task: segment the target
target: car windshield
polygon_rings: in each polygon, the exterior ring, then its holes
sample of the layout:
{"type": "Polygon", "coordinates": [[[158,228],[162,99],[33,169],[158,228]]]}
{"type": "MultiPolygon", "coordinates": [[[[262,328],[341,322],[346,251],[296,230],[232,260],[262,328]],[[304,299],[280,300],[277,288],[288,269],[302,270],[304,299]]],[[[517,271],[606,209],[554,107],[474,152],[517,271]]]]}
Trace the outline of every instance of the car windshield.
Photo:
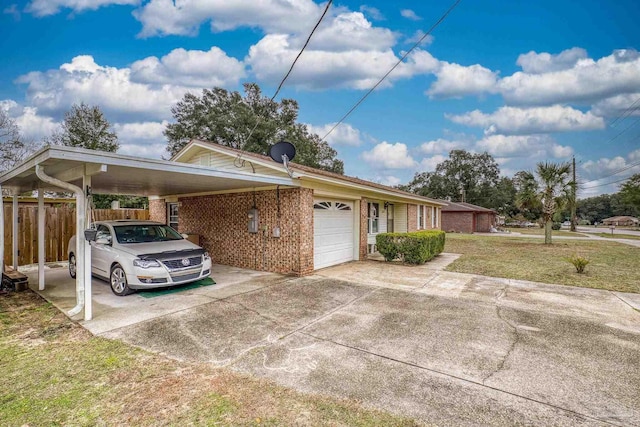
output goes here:
{"type": "Polygon", "coordinates": [[[139,224],[135,225],[125,225],[113,226],[117,241],[122,244],[137,243],[144,243],[166,241],[182,240],[184,238],[171,227],[165,225],[147,224],[139,224]]]}

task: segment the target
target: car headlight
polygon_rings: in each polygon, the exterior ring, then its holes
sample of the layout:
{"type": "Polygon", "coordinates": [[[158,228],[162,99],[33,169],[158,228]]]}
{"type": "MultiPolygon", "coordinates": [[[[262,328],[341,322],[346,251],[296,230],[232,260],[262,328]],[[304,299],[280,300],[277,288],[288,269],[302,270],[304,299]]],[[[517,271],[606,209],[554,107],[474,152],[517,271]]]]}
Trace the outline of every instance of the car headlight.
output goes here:
{"type": "Polygon", "coordinates": [[[159,262],[155,260],[135,259],[133,261],[133,265],[139,267],[146,269],[147,268],[155,267],[159,267],[161,266],[159,262]]]}
{"type": "Polygon", "coordinates": [[[205,251],[203,255],[204,260],[207,261],[205,260],[210,260],[210,256],[208,252],[205,251]]]}

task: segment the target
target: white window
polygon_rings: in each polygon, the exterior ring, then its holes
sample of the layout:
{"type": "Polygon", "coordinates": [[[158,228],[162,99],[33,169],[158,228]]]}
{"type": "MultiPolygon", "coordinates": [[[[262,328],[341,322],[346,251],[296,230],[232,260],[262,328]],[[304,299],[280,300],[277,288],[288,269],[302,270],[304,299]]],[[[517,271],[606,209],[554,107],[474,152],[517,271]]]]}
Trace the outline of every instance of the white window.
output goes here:
{"type": "Polygon", "coordinates": [[[368,203],[368,234],[375,234],[379,232],[379,226],[378,228],[379,218],[379,203],[368,203]]]}
{"type": "Polygon", "coordinates": [[[168,225],[176,230],[178,230],[178,203],[168,203],[168,225]]]}
{"type": "Polygon", "coordinates": [[[424,216],[423,207],[422,205],[418,205],[418,213],[417,228],[419,229],[423,229],[424,227],[424,216]]]}

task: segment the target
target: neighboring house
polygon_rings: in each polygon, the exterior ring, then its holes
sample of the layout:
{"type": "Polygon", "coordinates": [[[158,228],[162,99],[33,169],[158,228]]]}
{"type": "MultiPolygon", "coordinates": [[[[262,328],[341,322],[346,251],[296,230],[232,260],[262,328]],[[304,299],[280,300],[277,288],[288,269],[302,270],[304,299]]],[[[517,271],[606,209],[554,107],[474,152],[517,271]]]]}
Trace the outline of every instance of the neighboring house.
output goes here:
{"type": "Polygon", "coordinates": [[[440,201],[447,204],[442,209],[442,230],[449,232],[471,233],[476,232],[490,232],[492,227],[495,227],[497,219],[497,212],[480,206],[462,202],[457,203],[445,201],[440,201]]]}
{"type": "Polygon", "coordinates": [[[617,216],[609,218],[603,220],[602,223],[609,226],[613,225],[614,226],[638,226],[640,223],[640,219],[630,216],[617,216]]]}
{"type": "MultiPolygon", "coordinates": [[[[423,229],[441,229],[440,210],[445,203],[379,184],[296,164],[290,162],[289,167],[296,186],[278,186],[211,191],[194,194],[174,194],[150,198],[150,218],[174,226],[182,233],[200,235],[200,243],[212,255],[213,262],[245,268],[300,275],[310,274],[317,269],[353,260],[366,259],[367,254],[376,252],[375,238],[378,233],[415,231],[423,229]]],[[[230,170],[253,174],[257,177],[290,177],[283,165],[275,162],[270,157],[246,152],[199,140],[193,140],[171,160],[221,170],[230,170]]]]}

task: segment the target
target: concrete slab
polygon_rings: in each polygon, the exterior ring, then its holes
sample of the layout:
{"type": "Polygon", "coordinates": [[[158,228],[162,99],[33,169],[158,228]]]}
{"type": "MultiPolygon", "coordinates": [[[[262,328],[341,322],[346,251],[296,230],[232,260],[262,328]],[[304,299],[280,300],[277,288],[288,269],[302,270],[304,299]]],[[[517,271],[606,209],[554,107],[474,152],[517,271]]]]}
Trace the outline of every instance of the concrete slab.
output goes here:
{"type": "Polygon", "coordinates": [[[240,371],[271,379],[277,379],[278,383],[306,392],[353,399],[367,406],[384,409],[436,425],[475,426],[481,425],[502,426],[525,425],[584,426],[601,426],[602,422],[529,399],[516,396],[443,374],[331,342],[300,333],[296,333],[286,339],[247,354],[234,367],[240,371]]]}

